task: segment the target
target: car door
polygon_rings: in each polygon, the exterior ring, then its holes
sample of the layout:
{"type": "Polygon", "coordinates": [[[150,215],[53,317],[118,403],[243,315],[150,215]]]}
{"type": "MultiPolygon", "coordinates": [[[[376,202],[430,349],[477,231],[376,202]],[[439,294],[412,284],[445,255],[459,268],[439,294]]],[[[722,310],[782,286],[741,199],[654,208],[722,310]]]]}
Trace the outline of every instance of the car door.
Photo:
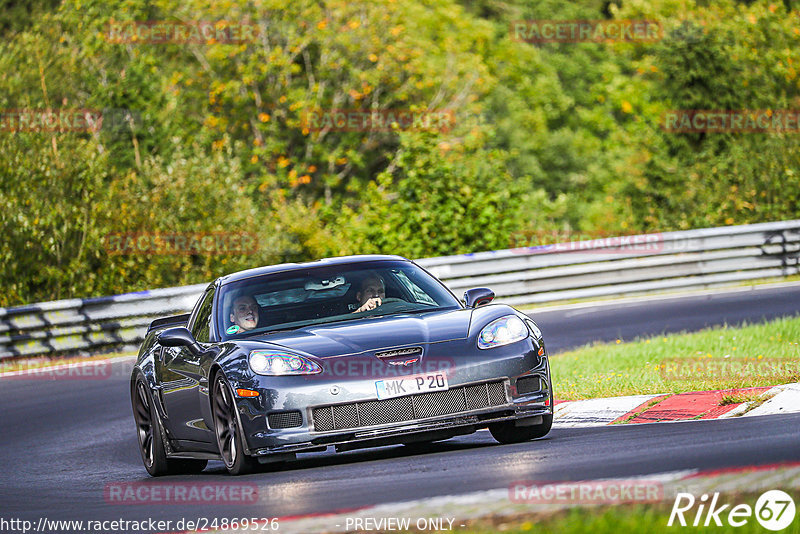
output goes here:
{"type": "MultiPolygon", "coordinates": [[[[201,399],[201,387],[207,387],[203,371],[203,360],[208,354],[195,354],[187,347],[164,347],[162,354],[162,373],[160,379],[162,387],[162,397],[167,418],[166,422],[173,439],[208,442],[213,442],[214,437],[202,418],[200,403],[201,399]]],[[[211,315],[215,291],[213,286],[208,288],[196,306],[190,318],[188,327],[195,339],[204,348],[209,346],[211,329],[211,315]]]]}

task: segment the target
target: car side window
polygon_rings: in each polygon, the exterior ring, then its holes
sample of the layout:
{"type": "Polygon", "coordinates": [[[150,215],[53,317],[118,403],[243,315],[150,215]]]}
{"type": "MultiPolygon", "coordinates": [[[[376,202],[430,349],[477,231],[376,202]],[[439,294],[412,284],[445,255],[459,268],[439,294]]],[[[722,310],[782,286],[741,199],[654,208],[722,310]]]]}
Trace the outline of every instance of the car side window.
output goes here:
{"type": "Polygon", "coordinates": [[[213,304],[214,290],[212,287],[205,295],[198,309],[191,328],[191,332],[196,341],[203,343],[208,343],[210,336],[210,327],[211,315],[213,304]]]}

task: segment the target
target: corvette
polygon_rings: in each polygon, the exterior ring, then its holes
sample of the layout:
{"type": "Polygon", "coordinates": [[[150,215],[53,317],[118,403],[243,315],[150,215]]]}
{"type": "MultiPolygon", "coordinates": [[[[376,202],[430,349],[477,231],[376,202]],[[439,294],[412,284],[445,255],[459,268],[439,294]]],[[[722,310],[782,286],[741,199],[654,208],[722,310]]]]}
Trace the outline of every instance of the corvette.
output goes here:
{"type": "Polygon", "coordinates": [[[396,444],[412,445],[447,439],[486,427],[500,443],[515,443],[545,436],[552,426],[553,396],[549,364],[542,333],[533,320],[509,306],[491,303],[495,294],[487,288],[469,289],[462,302],[425,269],[400,256],[346,256],[306,263],[262,267],[224,276],[209,285],[190,314],[157,319],[150,324],[131,376],[131,399],[139,446],[145,468],[151,476],[201,472],[210,460],[222,460],[230,474],[250,473],[263,464],[294,459],[298,453],[321,451],[332,445],[338,451],[396,444]]]}

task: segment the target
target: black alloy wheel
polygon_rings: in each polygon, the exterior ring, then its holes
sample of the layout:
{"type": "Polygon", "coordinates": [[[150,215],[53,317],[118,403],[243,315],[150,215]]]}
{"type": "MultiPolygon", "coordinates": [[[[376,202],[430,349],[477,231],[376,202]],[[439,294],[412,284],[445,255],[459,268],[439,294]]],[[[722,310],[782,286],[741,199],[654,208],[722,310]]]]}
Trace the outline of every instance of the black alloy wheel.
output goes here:
{"type": "Polygon", "coordinates": [[[232,475],[240,475],[255,471],[259,464],[256,459],[245,454],[242,434],[240,430],[236,412],[236,405],[231,387],[220,372],[215,377],[212,396],[212,410],[215,433],[220,454],[227,469],[232,475]]]}
{"type": "Polygon", "coordinates": [[[153,398],[144,378],[140,376],[136,381],[132,397],[134,417],[136,423],[139,448],[145,468],[151,476],[160,476],[174,474],[193,474],[201,472],[207,466],[207,460],[179,459],[168,459],[161,424],[153,402],[153,398]]]}

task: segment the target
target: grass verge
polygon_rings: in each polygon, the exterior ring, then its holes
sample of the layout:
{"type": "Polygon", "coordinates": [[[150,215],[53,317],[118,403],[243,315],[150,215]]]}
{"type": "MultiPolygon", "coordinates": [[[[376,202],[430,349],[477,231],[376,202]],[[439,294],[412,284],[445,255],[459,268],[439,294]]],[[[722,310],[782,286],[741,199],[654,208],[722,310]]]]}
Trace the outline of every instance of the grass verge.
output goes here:
{"type": "MultiPolygon", "coordinates": [[[[557,399],[575,400],[625,395],[670,393],[768,386],[800,381],[800,318],[783,318],[771,322],[734,328],[730,327],[715,328],[693,333],[654,337],[625,342],[618,340],[614,343],[596,344],[551,356],[554,389],[557,399]]],[[[743,394],[735,393],[729,396],[728,402],[739,402],[735,397],[743,394]]]]}

